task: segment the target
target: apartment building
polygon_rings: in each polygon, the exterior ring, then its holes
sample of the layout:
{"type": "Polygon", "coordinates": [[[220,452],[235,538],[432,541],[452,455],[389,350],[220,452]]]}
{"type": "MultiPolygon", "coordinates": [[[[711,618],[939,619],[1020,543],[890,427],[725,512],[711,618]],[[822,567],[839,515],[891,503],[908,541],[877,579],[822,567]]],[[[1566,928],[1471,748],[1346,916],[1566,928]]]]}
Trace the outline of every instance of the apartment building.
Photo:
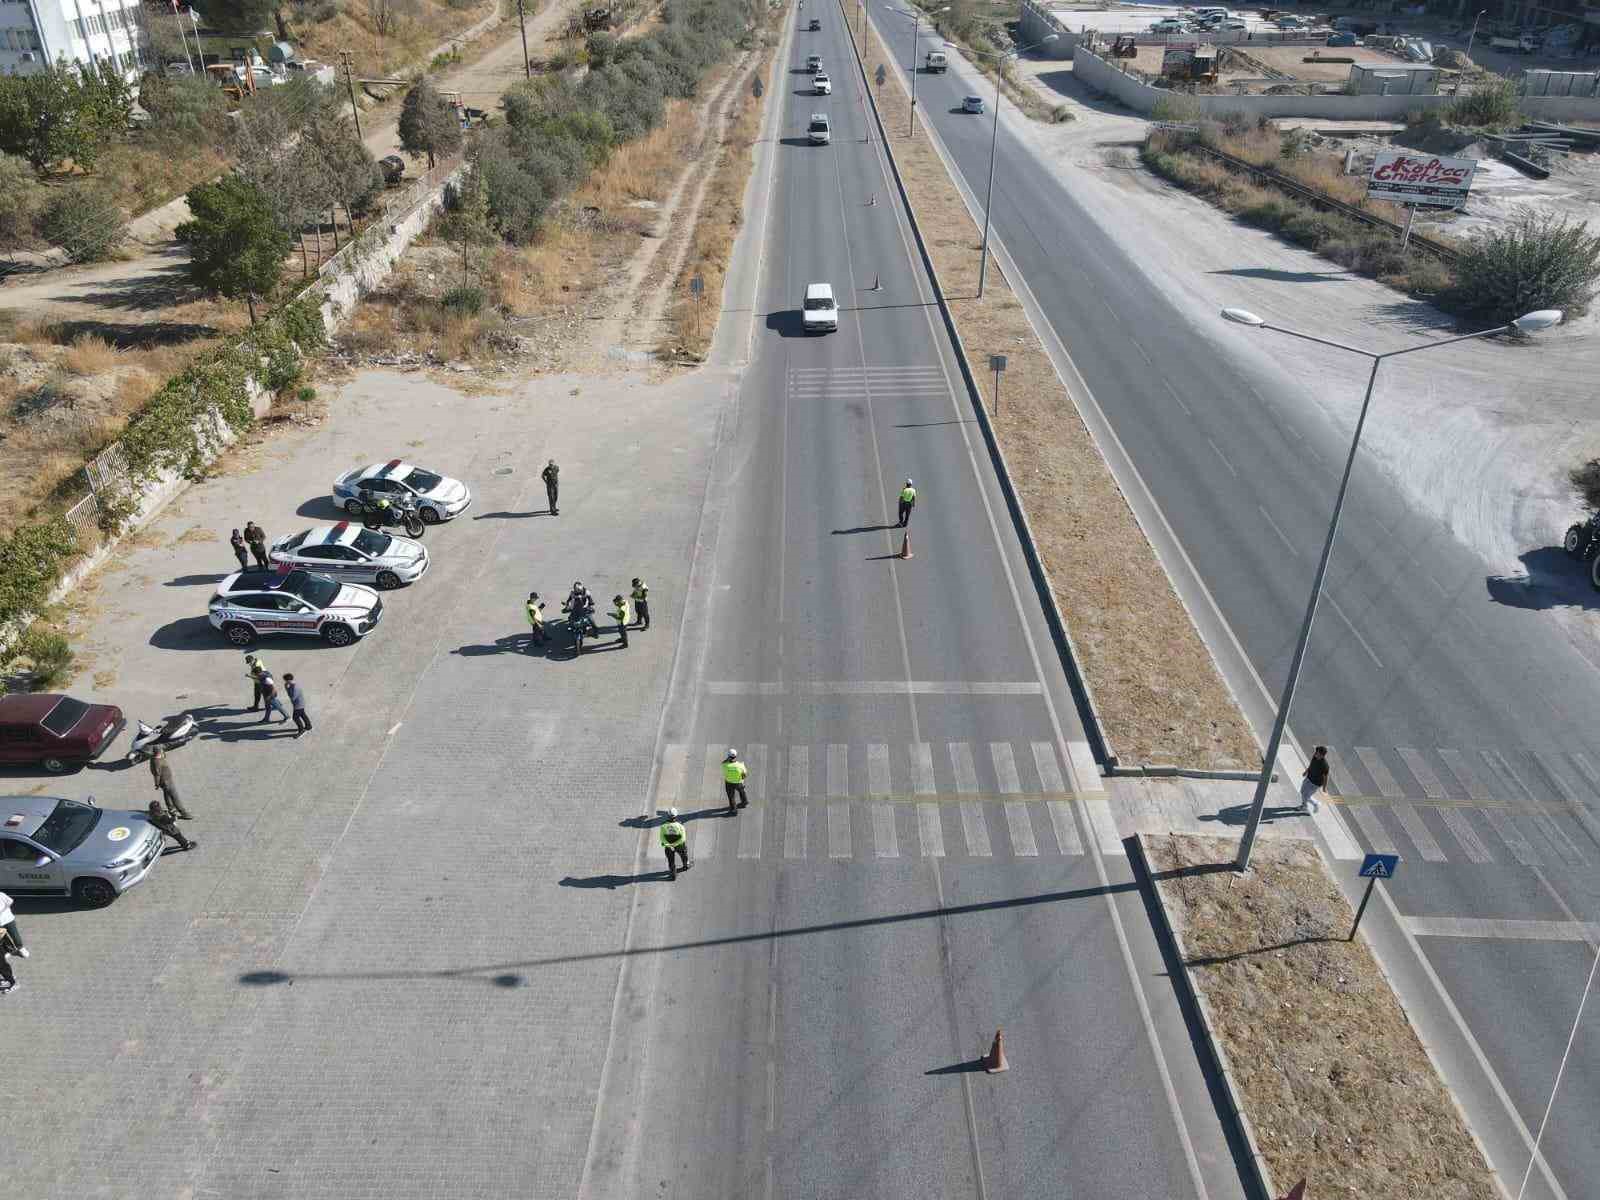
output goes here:
{"type": "Polygon", "coordinates": [[[146,64],[146,49],[140,0],[0,0],[0,70],[8,74],[26,74],[39,71],[49,64],[64,61],[88,66],[108,61],[132,80],[146,64]]]}

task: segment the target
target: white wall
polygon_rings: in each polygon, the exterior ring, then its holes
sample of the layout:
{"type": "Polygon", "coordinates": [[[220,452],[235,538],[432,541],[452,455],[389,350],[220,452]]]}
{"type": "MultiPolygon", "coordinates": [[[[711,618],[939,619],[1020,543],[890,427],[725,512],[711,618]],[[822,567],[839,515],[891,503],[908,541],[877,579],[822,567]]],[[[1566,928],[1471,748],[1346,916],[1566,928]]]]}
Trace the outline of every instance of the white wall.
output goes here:
{"type": "Polygon", "coordinates": [[[132,80],[144,66],[145,49],[139,0],[0,0],[0,71],[10,74],[30,74],[62,60],[85,65],[111,60],[132,80]]]}

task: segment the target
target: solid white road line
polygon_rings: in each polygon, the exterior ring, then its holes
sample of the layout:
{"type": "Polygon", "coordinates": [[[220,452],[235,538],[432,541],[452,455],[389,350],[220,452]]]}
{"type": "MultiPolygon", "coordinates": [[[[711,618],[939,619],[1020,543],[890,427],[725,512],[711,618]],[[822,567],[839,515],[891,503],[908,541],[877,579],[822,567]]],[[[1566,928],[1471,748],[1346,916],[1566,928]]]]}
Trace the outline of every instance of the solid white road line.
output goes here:
{"type": "Polygon", "coordinates": [[[1558,920],[1516,920],[1438,916],[1404,918],[1405,925],[1416,936],[1595,943],[1600,936],[1600,923],[1558,920]]]}
{"type": "Polygon", "coordinates": [[[866,681],[803,681],[787,684],[776,682],[710,681],[705,686],[708,693],[715,695],[752,695],[769,696],[789,694],[810,695],[921,695],[1006,696],[1043,694],[1043,685],[1035,681],[961,681],[872,680],[866,681]]]}

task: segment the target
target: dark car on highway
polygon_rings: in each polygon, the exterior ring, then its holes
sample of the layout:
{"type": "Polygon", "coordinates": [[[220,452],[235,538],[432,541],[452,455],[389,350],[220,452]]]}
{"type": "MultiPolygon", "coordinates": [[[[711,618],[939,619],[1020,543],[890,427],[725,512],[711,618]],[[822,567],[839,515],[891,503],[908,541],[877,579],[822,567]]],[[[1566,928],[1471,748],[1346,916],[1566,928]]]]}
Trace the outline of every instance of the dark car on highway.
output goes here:
{"type": "Polygon", "coordinates": [[[49,772],[62,772],[94,759],[104,752],[126,723],[118,706],[86,703],[62,694],[25,693],[0,697],[0,764],[42,765],[49,772]]]}

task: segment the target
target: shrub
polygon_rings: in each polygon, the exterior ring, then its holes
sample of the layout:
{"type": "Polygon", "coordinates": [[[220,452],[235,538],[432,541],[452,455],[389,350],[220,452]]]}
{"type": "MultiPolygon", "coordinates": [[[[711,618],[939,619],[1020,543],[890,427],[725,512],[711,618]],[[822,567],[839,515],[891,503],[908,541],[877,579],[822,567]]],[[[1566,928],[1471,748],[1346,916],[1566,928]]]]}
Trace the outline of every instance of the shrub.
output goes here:
{"type": "Polygon", "coordinates": [[[1455,282],[1440,295],[1440,304],[1453,313],[1487,323],[1505,323],[1536,309],[1561,309],[1572,317],[1586,312],[1600,278],[1600,235],[1590,234],[1584,223],[1555,216],[1525,213],[1507,226],[1467,242],[1455,267],[1455,282]]]}
{"type": "Polygon", "coordinates": [[[228,129],[227,102],[224,92],[207,80],[191,76],[166,77],[146,75],[139,102],[152,115],[149,136],[158,143],[175,145],[222,145],[228,129]],[[148,85],[156,80],[160,80],[153,90],[148,85]]]}
{"type": "Polygon", "coordinates": [[[1519,123],[1522,118],[1518,110],[1518,94],[1516,82],[1508,78],[1492,77],[1475,85],[1466,94],[1457,96],[1445,110],[1447,119],[1455,124],[1478,127],[1504,127],[1519,123]]]}
{"type": "Polygon", "coordinates": [[[461,285],[451,289],[444,294],[440,302],[443,308],[455,314],[466,316],[477,316],[483,308],[485,298],[484,292],[481,287],[473,285],[461,285]]]}
{"type": "Polygon", "coordinates": [[[1568,479],[1586,504],[1592,508],[1600,509],[1600,459],[1591,459],[1585,463],[1570,470],[1568,479]]]}
{"type": "Polygon", "coordinates": [[[126,222],[122,212],[101,189],[92,186],[80,185],[60,191],[45,207],[40,223],[40,232],[47,241],[63,250],[73,263],[101,262],[110,257],[126,237],[126,222]]]}
{"type": "Polygon", "coordinates": [[[1062,104],[1056,106],[1052,111],[1052,121],[1055,123],[1064,123],[1076,120],[1076,115],[1068,105],[1062,104]]]}
{"type": "Polygon", "coordinates": [[[30,165],[25,160],[13,155],[0,153],[0,254],[31,247],[37,239],[37,221],[46,198],[43,189],[30,165]]]}
{"type": "Polygon", "coordinates": [[[1152,108],[1151,118],[1157,121],[1195,123],[1200,119],[1200,108],[1192,98],[1185,95],[1172,94],[1159,97],[1152,108]]]}
{"type": "Polygon", "coordinates": [[[618,38],[610,33],[596,32],[589,36],[586,43],[588,58],[591,69],[602,69],[611,61],[619,44],[618,38]]]}
{"type": "Polygon", "coordinates": [[[60,634],[42,628],[35,623],[24,633],[15,647],[15,657],[26,660],[29,667],[32,687],[36,690],[46,690],[62,680],[73,659],[73,652],[67,639],[60,634]]]}

